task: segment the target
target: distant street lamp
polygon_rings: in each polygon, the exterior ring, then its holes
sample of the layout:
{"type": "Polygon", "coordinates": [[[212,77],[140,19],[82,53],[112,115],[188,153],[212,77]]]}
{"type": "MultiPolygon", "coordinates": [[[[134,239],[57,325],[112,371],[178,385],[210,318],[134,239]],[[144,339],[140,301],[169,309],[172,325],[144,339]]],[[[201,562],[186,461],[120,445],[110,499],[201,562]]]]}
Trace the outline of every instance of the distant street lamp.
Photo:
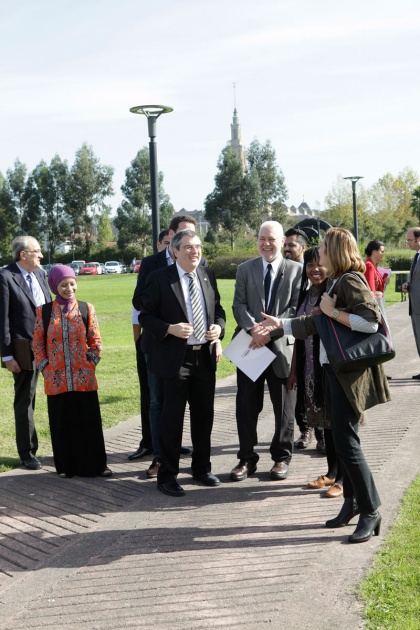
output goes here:
{"type": "Polygon", "coordinates": [[[160,230],[159,203],[158,184],[157,152],[156,135],[156,121],[161,114],[173,112],[173,108],[159,105],[144,105],[130,108],[130,112],[137,114],[142,114],[146,116],[148,120],[149,148],[150,173],[151,191],[152,217],[152,227],[153,249],[155,254],[157,251],[157,243],[160,230]]]}
{"type": "Polygon", "coordinates": [[[363,176],[349,176],[342,179],[350,180],[352,184],[353,204],[353,232],[356,242],[358,241],[358,227],[357,212],[356,189],[356,185],[357,181],[363,178],[363,176]]]}

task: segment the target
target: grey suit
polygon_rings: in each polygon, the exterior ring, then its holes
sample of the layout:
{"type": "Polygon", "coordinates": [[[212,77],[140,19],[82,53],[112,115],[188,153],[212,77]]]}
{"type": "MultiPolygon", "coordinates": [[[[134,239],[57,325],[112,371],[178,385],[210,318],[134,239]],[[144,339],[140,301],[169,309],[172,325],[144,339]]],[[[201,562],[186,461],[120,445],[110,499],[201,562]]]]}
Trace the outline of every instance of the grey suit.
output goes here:
{"type": "MultiPolygon", "coordinates": [[[[273,461],[282,461],[289,463],[292,455],[293,447],[294,415],[296,400],[296,392],[287,390],[286,383],[290,370],[293,351],[294,337],[279,334],[273,335],[268,347],[276,354],[276,358],[266,371],[254,382],[238,369],[237,374],[237,384],[236,415],[240,447],[237,458],[254,464],[260,459],[254,448],[257,444],[257,426],[258,416],[263,407],[264,384],[267,380],[275,417],[275,430],[270,450],[273,461]]],[[[282,318],[294,317],[300,288],[302,265],[293,261],[287,260],[282,261],[272,290],[273,294],[269,305],[265,304],[264,292],[263,261],[261,257],[241,264],[237,271],[233,308],[233,312],[239,328],[248,332],[256,322],[262,321],[261,310],[282,318]]]]}
{"type": "Polygon", "coordinates": [[[409,279],[409,313],[411,317],[413,331],[419,356],[420,356],[420,254],[416,264],[412,266],[409,279]]]}

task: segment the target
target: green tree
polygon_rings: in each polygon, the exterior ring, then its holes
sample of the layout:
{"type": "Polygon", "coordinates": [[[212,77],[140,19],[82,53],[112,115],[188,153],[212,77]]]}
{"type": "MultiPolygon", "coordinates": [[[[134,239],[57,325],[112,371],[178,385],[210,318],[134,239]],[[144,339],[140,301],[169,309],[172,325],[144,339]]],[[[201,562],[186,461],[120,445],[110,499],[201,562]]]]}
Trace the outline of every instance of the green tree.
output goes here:
{"type": "Polygon", "coordinates": [[[3,264],[11,258],[11,245],[13,238],[18,234],[18,215],[15,207],[11,202],[7,181],[0,172],[0,257],[3,264]]]}
{"type": "Polygon", "coordinates": [[[92,225],[94,217],[100,214],[106,208],[105,199],[114,194],[112,186],[113,167],[101,164],[99,159],[95,156],[91,147],[84,143],[76,153],[75,161],[70,172],[69,184],[66,191],[66,210],[71,220],[73,231],[83,232],[85,241],[85,256],[89,259],[91,244],[92,225]]]}
{"type": "Polygon", "coordinates": [[[251,175],[255,171],[258,178],[259,186],[259,191],[258,207],[260,212],[259,225],[267,214],[272,219],[275,211],[278,216],[282,209],[281,205],[285,200],[288,194],[283,173],[277,164],[276,153],[269,140],[266,140],[265,144],[260,144],[258,140],[254,139],[247,150],[247,157],[248,171],[251,175]]]}
{"type": "Polygon", "coordinates": [[[111,227],[110,214],[111,210],[109,207],[103,209],[99,216],[97,227],[97,240],[98,246],[102,248],[109,242],[113,240],[112,228],[111,227]]]}
{"type": "MultiPolygon", "coordinates": [[[[335,227],[343,227],[353,232],[354,227],[353,222],[353,206],[352,187],[348,181],[343,179],[342,175],[338,175],[336,181],[331,190],[327,195],[325,201],[325,209],[320,215],[320,217],[335,227]]],[[[359,182],[357,186],[357,215],[358,223],[359,241],[370,240],[373,238],[378,238],[375,231],[373,215],[370,205],[370,198],[369,193],[359,182]]]]}
{"type": "Polygon", "coordinates": [[[419,183],[419,179],[417,173],[409,168],[404,168],[397,176],[387,173],[376,182],[370,189],[370,202],[372,211],[375,217],[375,223],[377,232],[375,238],[379,238],[383,240],[388,244],[392,244],[397,245],[408,229],[412,224],[412,215],[413,208],[411,204],[412,198],[412,192],[419,183]]]}
{"type": "Polygon", "coordinates": [[[259,210],[258,206],[260,190],[256,168],[248,175],[243,173],[242,164],[240,159],[230,146],[226,146],[220,155],[217,166],[218,170],[215,177],[215,188],[206,198],[204,206],[206,218],[214,231],[222,229],[228,233],[230,241],[231,249],[234,249],[235,240],[240,232],[245,230],[250,225],[254,225],[258,222],[259,210]]]}
{"type": "Polygon", "coordinates": [[[69,183],[69,169],[66,161],[62,161],[57,154],[52,160],[49,166],[43,161],[33,170],[28,179],[26,188],[27,210],[22,220],[22,226],[25,231],[41,240],[45,240],[50,254],[54,255],[58,245],[65,237],[69,236],[71,229],[70,221],[66,213],[66,194],[69,183]]]}
{"type": "Polygon", "coordinates": [[[420,186],[416,188],[415,188],[412,193],[412,198],[410,202],[410,206],[412,209],[412,213],[414,217],[415,217],[417,221],[417,225],[420,225],[420,186]]]}
{"type": "Polygon", "coordinates": [[[22,219],[27,208],[27,198],[26,194],[27,178],[27,167],[16,158],[13,169],[8,169],[6,173],[6,177],[2,187],[0,203],[10,218],[14,217],[16,224],[17,230],[21,229],[22,219]]]}
{"type": "MultiPolygon", "coordinates": [[[[145,255],[146,249],[152,245],[151,198],[150,173],[150,165],[149,152],[147,146],[139,150],[126,173],[125,183],[120,187],[125,197],[117,210],[117,216],[114,222],[119,231],[118,240],[118,246],[122,248],[132,245],[137,246],[142,249],[145,255]]],[[[174,208],[169,197],[164,191],[163,182],[164,177],[162,172],[158,172],[158,181],[160,225],[167,227],[174,212],[174,208]]]]}

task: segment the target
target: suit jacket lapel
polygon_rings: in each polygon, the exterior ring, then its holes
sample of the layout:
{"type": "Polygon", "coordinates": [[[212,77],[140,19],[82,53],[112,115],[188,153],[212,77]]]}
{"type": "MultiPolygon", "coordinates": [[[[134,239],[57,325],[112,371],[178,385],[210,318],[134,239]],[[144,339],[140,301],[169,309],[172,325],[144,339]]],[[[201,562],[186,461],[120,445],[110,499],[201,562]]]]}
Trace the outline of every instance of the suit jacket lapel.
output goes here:
{"type": "Polygon", "coordinates": [[[174,264],[168,267],[168,271],[170,282],[171,288],[175,295],[184,313],[185,317],[185,321],[188,322],[188,314],[186,305],[184,295],[181,284],[181,280],[179,276],[178,271],[176,264],[174,264]]]}
{"type": "Polygon", "coordinates": [[[34,307],[36,306],[33,295],[29,288],[27,283],[23,275],[20,271],[17,265],[15,265],[15,269],[12,271],[13,275],[13,279],[15,282],[22,290],[33,305],[34,307]]]}
{"type": "Polygon", "coordinates": [[[257,291],[259,296],[261,300],[262,306],[264,306],[265,297],[264,292],[264,271],[262,259],[260,256],[259,258],[255,260],[252,269],[252,274],[257,291]]]}
{"type": "Polygon", "coordinates": [[[198,266],[196,270],[197,275],[199,279],[200,283],[202,289],[206,307],[207,320],[209,325],[213,322],[213,318],[211,318],[211,313],[214,308],[214,304],[211,293],[210,289],[211,289],[209,280],[207,275],[205,271],[205,267],[198,266]]]}

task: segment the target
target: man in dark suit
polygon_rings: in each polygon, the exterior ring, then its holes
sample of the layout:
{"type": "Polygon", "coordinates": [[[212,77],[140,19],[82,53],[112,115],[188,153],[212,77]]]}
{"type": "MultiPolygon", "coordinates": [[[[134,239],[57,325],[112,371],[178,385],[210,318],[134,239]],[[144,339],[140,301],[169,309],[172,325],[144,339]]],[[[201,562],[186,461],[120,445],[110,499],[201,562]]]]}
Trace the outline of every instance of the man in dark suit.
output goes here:
{"type": "Polygon", "coordinates": [[[17,449],[20,457],[26,468],[33,470],[41,468],[41,463],[36,457],[38,443],[34,420],[35,395],[38,375],[30,346],[35,323],[36,307],[52,300],[40,262],[43,256],[38,242],[33,237],[19,236],[12,242],[12,252],[15,262],[0,271],[0,350],[3,361],[9,371],[13,373],[15,394],[14,405],[17,449]],[[17,345],[15,340],[27,340],[27,344],[19,342],[20,346],[26,346],[31,355],[28,366],[32,361],[32,369],[25,369],[20,366],[16,355],[17,345]]]}
{"type": "MultiPolygon", "coordinates": [[[[409,314],[411,318],[413,332],[418,353],[420,357],[420,259],[420,227],[415,227],[408,230],[406,236],[406,241],[410,249],[415,252],[410,271],[409,281],[402,286],[403,291],[409,295],[409,314]]],[[[420,373],[412,376],[413,380],[420,380],[420,373]]]]}
{"type": "MultiPolygon", "coordinates": [[[[142,418],[142,432],[143,436],[138,448],[127,457],[131,460],[141,459],[153,451],[154,455],[152,463],[146,473],[147,478],[156,477],[160,462],[160,448],[158,434],[158,420],[162,413],[163,405],[163,381],[152,373],[148,373],[147,383],[145,383],[144,374],[141,386],[144,395],[145,388],[149,389],[150,408],[149,413],[152,449],[145,443],[144,438],[148,431],[143,431],[143,414],[142,418]]],[[[141,265],[133,298],[133,305],[136,310],[140,310],[141,299],[148,275],[153,271],[164,268],[173,264],[174,260],[167,245],[157,253],[143,259],[141,265]]],[[[178,230],[189,229],[195,231],[196,223],[195,218],[188,215],[176,215],[171,220],[166,241],[168,245],[178,230]]],[[[150,353],[154,338],[144,330],[138,343],[142,353],[146,358],[150,353]]],[[[191,448],[181,445],[181,454],[187,455],[191,453],[191,448]]],[[[200,264],[204,264],[203,258],[200,264]]]]}
{"type": "Polygon", "coordinates": [[[207,486],[217,486],[221,481],[211,473],[210,453],[211,433],[213,423],[216,364],[221,355],[220,339],[223,335],[225,324],[225,313],[220,304],[220,299],[214,274],[211,269],[200,266],[201,254],[201,241],[193,230],[182,230],[172,238],[172,249],[177,263],[149,275],[142,296],[140,322],[142,327],[153,335],[153,342],[148,360],[148,371],[163,379],[164,399],[163,412],[158,424],[161,462],[157,475],[158,489],[172,496],[181,496],[185,494],[183,488],[175,481],[179,471],[179,460],[185,410],[187,401],[190,407],[191,437],[193,446],[192,461],[192,476],[207,486]]]}
{"type": "Polygon", "coordinates": [[[292,336],[267,335],[258,324],[262,321],[262,312],[276,313],[280,317],[291,317],[295,316],[301,281],[302,265],[296,262],[288,260],[281,255],[281,249],[284,239],[282,225],[275,221],[267,221],[261,225],[258,240],[258,246],[260,257],[238,265],[233,305],[233,312],[239,329],[245,330],[250,336],[250,342],[257,347],[267,345],[277,357],[255,382],[250,379],[238,368],[237,373],[236,417],[240,447],[238,454],[239,463],[231,472],[231,480],[241,481],[256,471],[259,457],[254,449],[258,442],[257,435],[257,420],[263,406],[264,388],[265,380],[268,386],[275,416],[275,429],[270,450],[274,464],[270,472],[271,479],[276,480],[286,479],[293,450],[294,416],[296,401],[296,392],[287,388],[286,383],[290,372],[294,341],[292,336]]]}

